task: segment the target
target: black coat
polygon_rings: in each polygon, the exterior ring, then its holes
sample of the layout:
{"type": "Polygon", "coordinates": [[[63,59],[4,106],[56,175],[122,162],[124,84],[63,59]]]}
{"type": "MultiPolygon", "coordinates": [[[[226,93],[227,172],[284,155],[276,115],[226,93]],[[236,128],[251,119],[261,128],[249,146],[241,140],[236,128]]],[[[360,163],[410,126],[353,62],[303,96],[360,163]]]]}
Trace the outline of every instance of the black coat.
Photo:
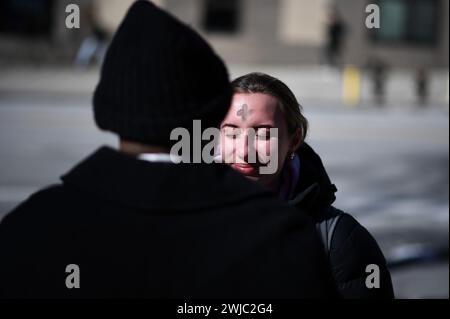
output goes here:
{"type": "Polygon", "coordinates": [[[140,160],[108,148],[102,148],[61,178],[63,183],[38,192],[5,217],[0,225],[0,297],[40,297],[73,298],[84,297],[159,297],[192,298],[233,297],[316,298],[337,296],[333,281],[311,218],[284,204],[225,165],[152,163],[140,160]],[[67,289],[66,284],[66,267],[75,263],[80,269],[80,288],[67,289]]]}
{"type": "MultiPolygon", "coordinates": [[[[332,184],[320,158],[309,145],[305,143],[299,148],[298,153],[301,162],[300,169],[300,178],[295,190],[295,197],[291,200],[290,204],[310,213],[315,220],[318,227],[326,225],[326,230],[332,229],[333,220],[338,216],[331,236],[327,238],[329,242],[324,239],[323,244],[327,247],[325,251],[339,292],[342,298],[393,298],[394,296],[391,278],[384,256],[375,240],[367,230],[355,220],[352,216],[341,211],[332,206],[336,198],[335,194],[338,189],[332,184]],[[366,272],[366,266],[376,264],[380,270],[380,288],[367,288],[366,279],[371,272],[366,272]]],[[[322,230],[322,235],[327,236],[322,230]]]]}

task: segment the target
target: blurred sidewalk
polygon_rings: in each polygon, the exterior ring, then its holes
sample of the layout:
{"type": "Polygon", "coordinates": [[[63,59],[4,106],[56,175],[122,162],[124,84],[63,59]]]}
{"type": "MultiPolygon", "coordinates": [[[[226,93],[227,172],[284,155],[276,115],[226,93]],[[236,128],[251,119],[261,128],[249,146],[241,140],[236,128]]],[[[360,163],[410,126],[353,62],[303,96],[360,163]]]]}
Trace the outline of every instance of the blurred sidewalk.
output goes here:
{"type": "MultiPolygon", "coordinates": [[[[335,109],[339,109],[345,106],[342,97],[343,93],[343,78],[342,71],[323,66],[303,66],[229,65],[231,78],[255,71],[265,72],[281,79],[292,89],[299,99],[300,103],[304,105],[312,104],[335,109]]],[[[5,96],[10,94],[15,95],[39,94],[48,95],[84,95],[89,96],[95,88],[99,77],[99,68],[93,68],[86,70],[70,68],[5,68],[0,74],[0,95],[5,96]]],[[[387,77],[386,86],[386,107],[402,108],[414,106],[417,100],[415,93],[414,72],[405,70],[392,70],[387,77]]],[[[448,110],[448,70],[436,70],[430,72],[429,95],[428,105],[448,110]]],[[[360,106],[374,106],[375,104],[372,92],[372,82],[370,76],[367,72],[361,72],[360,106]]]]}
{"type": "Polygon", "coordinates": [[[83,70],[71,68],[12,68],[3,70],[0,74],[0,95],[40,94],[47,95],[87,95],[92,93],[99,78],[99,69],[95,68],[88,70],[83,70]]]}

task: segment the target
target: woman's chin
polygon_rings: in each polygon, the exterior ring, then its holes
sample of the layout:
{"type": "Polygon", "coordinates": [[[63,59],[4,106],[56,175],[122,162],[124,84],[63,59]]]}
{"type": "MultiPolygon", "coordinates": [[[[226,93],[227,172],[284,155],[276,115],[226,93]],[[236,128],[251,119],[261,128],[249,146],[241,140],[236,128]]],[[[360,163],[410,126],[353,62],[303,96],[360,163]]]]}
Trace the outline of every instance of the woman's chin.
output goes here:
{"type": "Polygon", "coordinates": [[[265,178],[261,176],[248,176],[244,175],[245,177],[253,182],[257,183],[260,185],[268,188],[270,189],[274,188],[272,186],[274,183],[272,179],[270,178],[265,178]]]}
{"type": "Polygon", "coordinates": [[[231,166],[238,172],[251,181],[259,184],[266,187],[271,188],[274,183],[274,179],[276,179],[275,175],[260,175],[259,172],[254,171],[256,170],[249,169],[245,169],[247,168],[246,166],[242,167],[239,165],[232,164],[231,166]]]}
{"type": "Polygon", "coordinates": [[[234,163],[230,165],[234,168],[234,169],[240,173],[245,176],[252,177],[258,177],[259,175],[259,168],[255,166],[247,164],[234,163]]]}
{"type": "Polygon", "coordinates": [[[256,176],[243,175],[246,177],[246,178],[254,182],[260,183],[260,177],[256,176]]]}

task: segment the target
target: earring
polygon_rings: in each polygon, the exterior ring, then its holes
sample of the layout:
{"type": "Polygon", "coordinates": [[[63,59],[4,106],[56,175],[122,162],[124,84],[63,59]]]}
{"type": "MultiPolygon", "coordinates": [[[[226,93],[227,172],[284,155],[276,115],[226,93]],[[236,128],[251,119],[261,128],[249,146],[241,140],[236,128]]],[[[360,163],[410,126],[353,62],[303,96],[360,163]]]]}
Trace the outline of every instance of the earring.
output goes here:
{"type": "Polygon", "coordinates": [[[290,157],[290,158],[292,161],[295,157],[295,153],[292,153],[290,157]]]}

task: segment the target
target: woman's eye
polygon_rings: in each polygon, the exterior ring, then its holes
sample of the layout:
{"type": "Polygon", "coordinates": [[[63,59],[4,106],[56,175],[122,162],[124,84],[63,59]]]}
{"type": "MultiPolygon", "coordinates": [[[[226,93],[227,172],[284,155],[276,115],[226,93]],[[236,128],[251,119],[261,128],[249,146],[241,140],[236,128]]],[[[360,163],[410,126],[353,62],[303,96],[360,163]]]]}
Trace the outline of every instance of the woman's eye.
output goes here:
{"type": "Polygon", "coordinates": [[[269,140],[270,138],[270,134],[267,132],[262,132],[257,134],[257,138],[261,140],[269,140]]]}
{"type": "Polygon", "coordinates": [[[233,131],[230,132],[230,131],[226,132],[225,131],[225,136],[228,138],[233,139],[235,139],[239,136],[239,132],[233,131]]]}

